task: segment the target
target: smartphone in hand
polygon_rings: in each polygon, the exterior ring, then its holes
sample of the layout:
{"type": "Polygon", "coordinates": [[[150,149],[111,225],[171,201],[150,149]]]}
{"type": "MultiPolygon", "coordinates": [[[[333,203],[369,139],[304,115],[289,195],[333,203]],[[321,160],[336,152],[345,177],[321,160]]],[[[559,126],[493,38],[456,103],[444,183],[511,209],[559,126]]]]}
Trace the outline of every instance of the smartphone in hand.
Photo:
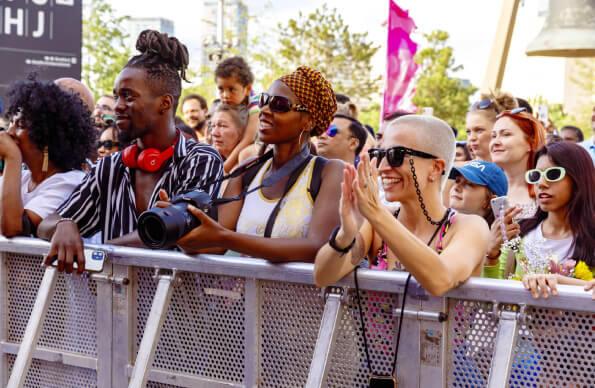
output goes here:
{"type": "Polygon", "coordinates": [[[504,213],[509,207],[510,207],[507,196],[500,196],[502,197],[498,197],[494,198],[490,201],[493,213],[497,219],[500,215],[501,208],[504,213]]]}
{"type": "MultiPolygon", "coordinates": [[[[85,259],[85,271],[92,272],[102,272],[104,264],[106,257],[106,253],[101,250],[92,249],[84,249],[85,259]]],[[[58,262],[56,255],[52,259],[52,266],[56,267],[58,262]]],[[[78,263],[75,257],[73,264],[73,268],[75,271],[78,267],[78,263]]]]}

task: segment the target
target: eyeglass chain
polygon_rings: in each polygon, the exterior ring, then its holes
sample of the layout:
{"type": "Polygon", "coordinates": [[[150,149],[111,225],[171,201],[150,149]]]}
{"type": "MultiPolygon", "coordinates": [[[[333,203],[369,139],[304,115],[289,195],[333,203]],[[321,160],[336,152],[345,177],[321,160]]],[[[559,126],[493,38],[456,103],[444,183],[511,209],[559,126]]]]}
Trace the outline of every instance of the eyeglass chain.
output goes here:
{"type": "Polygon", "coordinates": [[[413,158],[410,158],[409,161],[415,188],[419,203],[423,213],[427,220],[430,224],[436,226],[442,224],[447,218],[450,212],[446,212],[444,216],[441,220],[437,221],[432,220],[432,219],[428,213],[427,209],[422,196],[417,177],[413,158]]]}

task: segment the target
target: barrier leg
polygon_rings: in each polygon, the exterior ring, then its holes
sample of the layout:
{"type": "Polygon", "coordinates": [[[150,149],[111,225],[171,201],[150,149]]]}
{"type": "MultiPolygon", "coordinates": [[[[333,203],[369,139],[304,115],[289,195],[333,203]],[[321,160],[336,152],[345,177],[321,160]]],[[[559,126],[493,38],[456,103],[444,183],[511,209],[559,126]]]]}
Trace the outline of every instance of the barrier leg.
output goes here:
{"type": "Polygon", "coordinates": [[[32,360],[32,354],[36,345],[42,330],[44,320],[52,298],[57,277],[57,269],[49,265],[45,271],[25,332],[15,361],[7,387],[10,388],[19,388],[23,386],[32,360]]]}
{"type": "Polygon", "coordinates": [[[508,387],[514,353],[514,349],[516,345],[518,337],[518,327],[519,313],[511,311],[501,311],[499,314],[499,324],[495,343],[495,347],[490,370],[488,382],[488,388],[508,387]]]}
{"type": "Polygon", "coordinates": [[[333,292],[326,295],[326,301],[319,332],[310,368],[306,387],[324,387],[329,368],[330,359],[335,342],[338,324],[341,319],[341,304],[342,294],[333,292]]]}
{"type": "Polygon", "coordinates": [[[145,386],[147,379],[149,370],[153,362],[155,350],[159,339],[160,332],[164,322],[171,299],[173,290],[173,284],[177,278],[175,269],[171,275],[157,274],[158,284],[149,315],[145,328],[130,380],[129,388],[141,388],[145,386]]]}

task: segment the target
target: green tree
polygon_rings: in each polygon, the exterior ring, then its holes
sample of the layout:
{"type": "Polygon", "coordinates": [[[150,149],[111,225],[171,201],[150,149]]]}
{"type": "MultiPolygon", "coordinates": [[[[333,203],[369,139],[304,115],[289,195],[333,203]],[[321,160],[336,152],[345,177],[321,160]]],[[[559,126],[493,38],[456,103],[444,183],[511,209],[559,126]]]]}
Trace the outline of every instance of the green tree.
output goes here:
{"type": "Polygon", "coordinates": [[[127,36],[123,31],[123,23],[128,17],[117,17],[111,5],[105,0],[91,0],[88,14],[83,20],[83,64],[82,69],[83,81],[92,91],[96,98],[104,94],[111,94],[112,92],[115,78],[125,65],[130,55],[130,49],[126,47],[127,36]]]}
{"type": "Polygon", "coordinates": [[[358,118],[361,123],[369,125],[373,127],[377,131],[379,127],[380,123],[380,105],[378,102],[370,103],[367,107],[362,108],[359,113],[358,118]]]}
{"type": "Polygon", "coordinates": [[[447,45],[449,35],[446,31],[436,30],[424,35],[428,45],[417,53],[415,59],[420,66],[416,82],[416,92],[412,102],[419,107],[432,107],[435,115],[460,130],[465,126],[465,115],[468,109],[470,96],[478,89],[472,85],[453,76],[464,67],[455,63],[453,48],[447,45]]]}
{"type": "Polygon", "coordinates": [[[285,25],[279,24],[276,32],[279,46],[275,47],[267,46],[258,53],[253,54],[253,59],[265,70],[261,79],[262,84],[266,87],[275,79],[301,65],[308,65],[321,71],[332,84],[335,91],[346,94],[360,104],[370,101],[379,90],[380,77],[373,77],[371,59],[379,48],[369,41],[367,33],[352,33],[336,9],[329,9],[324,5],[306,16],[300,12],[297,18],[289,20],[285,25]]]}

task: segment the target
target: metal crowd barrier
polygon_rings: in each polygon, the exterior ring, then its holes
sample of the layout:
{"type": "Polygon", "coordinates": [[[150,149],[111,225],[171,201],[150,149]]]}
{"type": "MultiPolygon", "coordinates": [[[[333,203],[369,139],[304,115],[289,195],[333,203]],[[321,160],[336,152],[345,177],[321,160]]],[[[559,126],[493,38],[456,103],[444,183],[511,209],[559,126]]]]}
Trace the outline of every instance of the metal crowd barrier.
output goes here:
{"type": "MultiPolygon", "coordinates": [[[[20,238],[9,240],[0,237],[1,264],[0,269],[0,384],[15,387],[286,387],[366,387],[368,374],[351,276],[323,291],[313,285],[311,264],[274,265],[259,259],[213,256],[190,257],[179,253],[107,246],[110,256],[103,273],[87,277],[60,274],[39,264],[50,245],[40,240],[20,238]]],[[[595,379],[595,301],[578,287],[559,286],[559,295],[546,300],[534,300],[519,282],[475,278],[443,297],[431,297],[412,281],[406,304],[397,373],[400,387],[462,387],[593,386],[595,379]]],[[[405,274],[362,270],[359,277],[371,359],[376,373],[390,373],[405,274]]]]}

